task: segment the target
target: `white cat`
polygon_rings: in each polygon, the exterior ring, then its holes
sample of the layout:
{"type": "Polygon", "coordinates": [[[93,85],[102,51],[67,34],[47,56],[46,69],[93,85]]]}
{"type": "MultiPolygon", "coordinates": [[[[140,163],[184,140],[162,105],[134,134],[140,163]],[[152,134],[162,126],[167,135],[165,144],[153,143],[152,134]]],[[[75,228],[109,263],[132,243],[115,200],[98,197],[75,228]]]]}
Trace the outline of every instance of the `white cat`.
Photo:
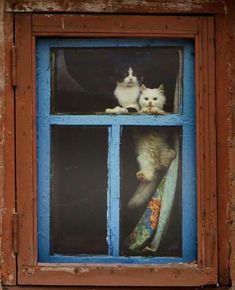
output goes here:
{"type": "Polygon", "coordinates": [[[142,132],[142,134],[135,135],[135,144],[137,156],[137,160],[139,165],[139,170],[136,175],[140,182],[135,193],[128,203],[129,208],[134,208],[144,203],[156,189],[157,185],[159,171],[163,169],[167,169],[176,155],[175,150],[171,149],[165,133],[162,133],[151,130],[151,131],[142,132]]]}
{"type": "Polygon", "coordinates": [[[117,99],[120,106],[116,106],[115,108],[108,108],[104,111],[107,113],[115,114],[119,114],[131,112],[135,112],[139,111],[139,107],[138,100],[137,102],[140,93],[140,89],[138,81],[136,76],[133,75],[133,71],[131,67],[130,67],[128,71],[128,76],[124,78],[125,79],[121,82],[117,82],[117,85],[114,91],[114,95],[117,99]]]}
{"type": "Polygon", "coordinates": [[[157,88],[152,89],[148,88],[143,84],[142,84],[140,88],[141,92],[139,99],[139,103],[140,107],[141,108],[140,113],[154,114],[166,114],[164,110],[163,111],[163,107],[166,101],[166,98],[164,94],[164,87],[162,84],[157,88]]]}

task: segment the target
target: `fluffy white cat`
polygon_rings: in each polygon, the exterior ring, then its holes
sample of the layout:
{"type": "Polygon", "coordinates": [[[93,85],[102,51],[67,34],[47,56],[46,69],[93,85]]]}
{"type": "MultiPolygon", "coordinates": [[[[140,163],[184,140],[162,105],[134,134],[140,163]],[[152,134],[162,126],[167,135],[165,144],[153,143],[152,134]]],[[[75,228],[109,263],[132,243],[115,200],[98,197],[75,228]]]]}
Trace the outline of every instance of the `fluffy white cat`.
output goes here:
{"type": "Polygon", "coordinates": [[[129,208],[134,208],[141,205],[153,194],[157,187],[158,175],[160,171],[168,168],[176,155],[175,151],[170,147],[166,134],[151,130],[142,133],[135,136],[135,143],[138,165],[139,163],[139,170],[136,175],[140,182],[135,193],[128,203],[129,208]]]}
{"type": "Polygon", "coordinates": [[[136,76],[133,75],[133,71],[131,67],[130,67],[128,71],[128,76],[124,78],[125,79],[121,82],[117,82],[117,85],[114,91],[114,95],[118,101],[118,102],[120,106],[116,106],[115,108],[108,108],[104,111],[107,113],[115,114],[119,114],[131,112],[135,112],[139,111],[139,109],[138,98],[140,93],[140,89],[138,81],[136,76]]]}
{"type": "Polygon", "coordinates": [[[166,101],[166,98],[164,94],[164,87],[162,84],[157,88],[152,89],[148,88],[143,84],[142,84],[140,88],[141,93],[140,94],[139,101],[140,109],[141,107],[140,113],[153,114],[166,114],[164,110],[163,111],[163,107],[166,101]]]}

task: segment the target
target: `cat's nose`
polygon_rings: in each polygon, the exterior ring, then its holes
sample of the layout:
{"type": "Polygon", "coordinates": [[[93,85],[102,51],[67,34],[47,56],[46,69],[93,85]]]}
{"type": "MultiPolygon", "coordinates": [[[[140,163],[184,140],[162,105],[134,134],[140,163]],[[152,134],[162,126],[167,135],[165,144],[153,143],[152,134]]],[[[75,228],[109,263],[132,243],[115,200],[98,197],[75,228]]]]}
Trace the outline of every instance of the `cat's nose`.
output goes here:
{"type": "Polygon", "coordinates": [[[152,104],[152,102],[149,102],[150,107],[152,104]]]}

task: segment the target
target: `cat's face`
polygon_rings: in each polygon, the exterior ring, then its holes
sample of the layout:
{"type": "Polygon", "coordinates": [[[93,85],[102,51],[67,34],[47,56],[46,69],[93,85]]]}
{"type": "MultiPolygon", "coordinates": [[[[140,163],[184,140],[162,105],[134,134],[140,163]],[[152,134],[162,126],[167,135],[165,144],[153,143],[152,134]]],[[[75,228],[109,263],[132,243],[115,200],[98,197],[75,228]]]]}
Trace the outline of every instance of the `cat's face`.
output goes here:
{"type": "Polygon", "coordinates": [[[141,92],[139,100],[139,103],[141,108],[152,107],[156,107],[162,109],[166,101],[166,98],[164,94],[164,89],[163,85],[160,85],[159,88],[153,88],[155,89],[146,88],[143,84],[141,87],[141,92]]]}
{"type": "Polygon", "coordinates": [[[137,78],[134,74],[132,68],[130,67],[128,71],[128,73],[127,77],[124,78],[123,82],[128,86],[132,86],[138,84],[138,82],[137,78]]]}

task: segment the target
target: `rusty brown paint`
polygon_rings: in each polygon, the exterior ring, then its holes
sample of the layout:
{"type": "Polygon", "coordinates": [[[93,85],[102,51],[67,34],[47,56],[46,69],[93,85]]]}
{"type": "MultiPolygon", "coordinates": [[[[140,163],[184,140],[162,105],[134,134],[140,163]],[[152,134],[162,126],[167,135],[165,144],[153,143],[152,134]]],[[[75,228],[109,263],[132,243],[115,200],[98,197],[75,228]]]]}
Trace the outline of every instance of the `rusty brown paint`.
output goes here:
{"type": "Polygon", "coordinates": [[[181,37],[194,37],[198,32],[198,17],[186,17],[149,16],[149,17],[138,15],[126,16],[128,15],[116,15],[115,17],[108,15],[68,15],[62,14],[58,15],[46,14],[42,14],[38,15],[33,15],[32,20],[32,30],[34,35],[42,35],[55,34],[59,35],[73,33],[74,35],[83,34],[87,36],[88,34],[109,36],[113,34],[118,34],[124,36],[126,35],[137,34],[145,36],[153,35],[157,34],[172,37],[178,35],[180,30],[181,37]],[[138,30],[135,28],[138,27],[138,30]]]}
{"type": "Polygon", "coordinates": [[[55,285],[55,284],[59,285],[102,286],[125,286],[129,285],[134,286],[175,286],[191,286],[211,284],[215,284],[216,277],[210,268],[199,269],[194,265],[169,265],[152,267],[154,266],[143,266],[137,265],[133,266],[111,265],[107,266],[103,265],[80,265],[79,270],[74,271],[75,267],[77,270],[78,266],[64,266],[53,265],[30,267],[23,267],[19,269],[19,278],[20,284],[26,284],[55,285]]]}
{"type": "MultiPolygon", "coordinates": [[[[231,122],[231,130],[230,143],[229,141],[230,147],[230,152],[229,156],[230,162],[229,161],[230,171],[230,183],[231,187],[230,191],[228,207],[229,213],[229,232],[230,240],[229,238],[230,248],[230,255],[229,260],[230,276],[232,283],[233,288],[235,288],[235,133],[234,122],[231,122]]],[[[234,121],[235,94],[235,77],[234,79],[235,73],[235,5],[234,1],[231,1],[229,8],[231,12],[231,17],[229,18],[228,29],[229,27],[228,34],[228,39],[229,43],[233,49],[228,57],[227,68],[227,80],[228,80],[226,88],[226,92],[231,103],[231,108],[230,106],[231,114],[231,121],[234,121]]]]}
{"type": "Polygon", "coordinates": [[[13,27],[12,14],[4,14],[4,4],[2,0],[0,3],[0,60],[0,132],[1,139],[0,144],[0,196],[1,210],[0,214],[1,234],[2,240],[0,243],[0,248],[1,264],[3,265],[1,268],[1,272],[2,283],[6,285],[16,285],[16,258],[12,251],[12,214],[15,208],[15,202],[14,163],[14,93],[11,84],[11,49],[13,42],[13,27]]]}
{"type": "Polygon", "coordinates": [[[146,0],[142,1],[136,0],[127,0],[123,1],[115,0],[84,0],[80,1],[72,0],[65,0],[61,1],[57,0],[50,1],[44,0],[7,0],[7,11],[20,12],[58,12],[97,13],[135,13],[142,14],[146,13],[151,14],[168,13],[183,13],[188,14],[193,13],[212,14],[217,13],[222,14],[226,13],[227,9],[224,1],[220,0],[179,0],[175,1],[171,0],[166,1],[160,0],[146,0]]]}
{"type": "MultiPolygon", "coordinates": [[[[218,165],[217,169],[218,185],[218,207],[219,215],[218,219],[219,233],[219,271],[220,283],[225,284],[229,284],[229,275],[231,275],[233,285],[235,285],[235,251],[234,247],[235,241],[234,235],[235,229],[234,217],[235,199],[235,187],[234,178],[235,166],[234,137],[232,123],[232,109],[235,99],[234,90],[234,64],[235,64],[233,47],[235,47],[234,27],[235,27],[234,21],[235,17],[234,13],[235,9],[233,4],[230,8],[228,16],[216,16],[215,28],[216,34],[216,66],[217,70],[216,77],[217,104],[216,109],[217,137],[217,157],[218,165]]],[[[5,115],[4,124],[0,118],[0,133],[1,137],[0,148],[0,200],[2,208],[1,215],[3,215],[5,228],[4,233],[4,240],[1,246],[1,252],[4,253],[3,284],[16,284],[15,269],[15,259],[11,254],[11,236],[10,232],[11,222],[10,216],[14,206],[14,182],[12,177],[14,174],[14,119],[13,121],[14,107],[12,94],[12,90],[6,82],[4,90],[1,84],[0,97],[0,113],[5,115]],[[4,153],[4,165],[3,162],[3,151],[4,153]],[[3,177],[4,179],[4,191],[3,188],[3,177]],[[4,166],[4,175],[3,172],[3,164],[4,166]]],[[[12,18],[9,14],[5,19],[7,27],[5,34],[7,37],[7,44],[4,49],[4,42],[0,42],[1,57],[5,53],[5,58],[0,57],[1,73],[7,71],[6,79],[8,83],[10,72],[10,63],[9,48],[12,41],[12,18]]],[[[73,269],[74,274],[80,273],[78,268],[73,269]]],[[[38,3],[33,5],[43,5],[42,1],[38,1],[38,3]]],[[[33,1],[29,1],[27,10],[33,1]]],[[[31,287],[27,289],[39,289],[36,287],[31,287]]],[[[4,24],[0,21],[0,28],[4,24]]],[[[16,4],[15,9],[21,4],[16,4]]],[[[44,8],[46,11],[46,5],[44,2],[44,8]]],[[[5,81],[5,77],[0,79],[5,81]]],[[[34,271],[29,269],[29,273],[34,271]]],[[[87,11],[83,12],[89,12],[89,6],[87,11]]],[[[49,273],[46,278],[49,279],[49,273]]],[[[212,255],[212,263],[214,258],[212,255]]]]}
{"type": "Polygon", "coordinates": [[[16,172],[17,200],[19,219],[19,249],[18,258],[19,264],[30,265],[34,265],[36,257],[35,250],[35,240],[34,231],[36,224],[34,217],[35,201],[35,182],[34,167],[36,167],[35,156],[36,148],[34,147],[35,129],[34,118],[35,110],[34,106],[35,98],[33,71],[32,47],[33,45],[31,33],[31,14],[25,15],[16,15],[16,20],[17,24],[16,29],[17,64],[17,81],[16,100],[15,104],[16,108],[16,172]],[[22,152],[27,152],[24,157],[22,152]]]}
{"type": "Polygon", "coordinates": [[[235,98],[235,85],[234,81],[235,69],[235,57],[234,53],[235,43],[235,8],[234,1],[227,1],[229,11],[229,15],[225,16],[216,16],[216,40],[215,44],[216,50],[216,68],[217,114],[217,147],[218,167],[217,171],[218,181],[218,221],[219,233],[218,237],[219,247],[219,275],[221,284],[229,284],[231,276],[233,286],[235,283],[235,275],[234,254],[235,250],[234,245],[235,244],[234,235],[235,230],[234,225],[234,221],[235,217],[233,216],[235,200],[234,189],[235,168],[234,159],[235,161],[234,146],[234,129],[233,106],[235,98]]]}
{"type": "MultiPolygon", "coordinates": [[[[4,289],[3,290],[49,290],[58,290],[58,287],[48,286],[26,286],[28,287],[23,286],[19,286],[11,287],[6,286],[2,288],[4,289]]],[[[62,290],[74,289],[85,290],[107,290],[111,288],[109,287],[101,287],[87,286],[71,287],[60,286],[59,289],[62,290]]],[[[152,289],[163,290],[173,290],[171,289],[178,290],[182,290],[182,287],[173,287],[175,288],[169,287],[159,287],[155,288],[145,287],[136,287],[133,289],[138,290],[148,290],[152,289]]],[[[229,290],[231,286],[211,286],[207,287],[203,287],[203,289],[204,290],[229,290]]],[[[183,287],[183,290],[198,290],[202,289],[201,287],[183,287]]],[[[121,289],[125,290],[130,290],[134,288],[132,287],[122,287],[121,289]]],[[[115,287],[117,288],[112,287],[112,289],[120,289],[120,287],[115,287]]]]}
{"type": "MultiPolygon", "coordinates": [[[[4,40],[4,4],[0,2],[0,67],[2,67],[2,70],[0,72],[0,209],[1,207],[0,216],[0,249],[2,249],[3,235],[2,237],[3,229],[3,225],[4,203],[4,198],[3,194],[4,194],[3,188],[4,176],[3,145],[4,141],[4,125],[3,121],[4,115],[4,107],[5,85],[5,78],[4,74],[5,70],[5,64],[4,57],[5,59],[4,40]]],[[[2,285],[1,279],[2,275],[0,267],[0,282],[2,285]]],[[[1,261],[2,265],[3,261],[1,261]]]]}
{"type": "Polygon", "coordinates": [[[215,171],[216,167],[215,126],[214,118],[215,112],[214,74],[214,33],[213,20],[212,16],[207,18],[201,18],[199,26],[200,33],[196,39],[196,99],[197,139],[197,175],[198,197],[197,208],[198,206],[198,264],[204,267],[212,267],[216,273],[217,270],[217,224],[216,214],[217,210],[216,201],[216,175],[215,171]]]}

